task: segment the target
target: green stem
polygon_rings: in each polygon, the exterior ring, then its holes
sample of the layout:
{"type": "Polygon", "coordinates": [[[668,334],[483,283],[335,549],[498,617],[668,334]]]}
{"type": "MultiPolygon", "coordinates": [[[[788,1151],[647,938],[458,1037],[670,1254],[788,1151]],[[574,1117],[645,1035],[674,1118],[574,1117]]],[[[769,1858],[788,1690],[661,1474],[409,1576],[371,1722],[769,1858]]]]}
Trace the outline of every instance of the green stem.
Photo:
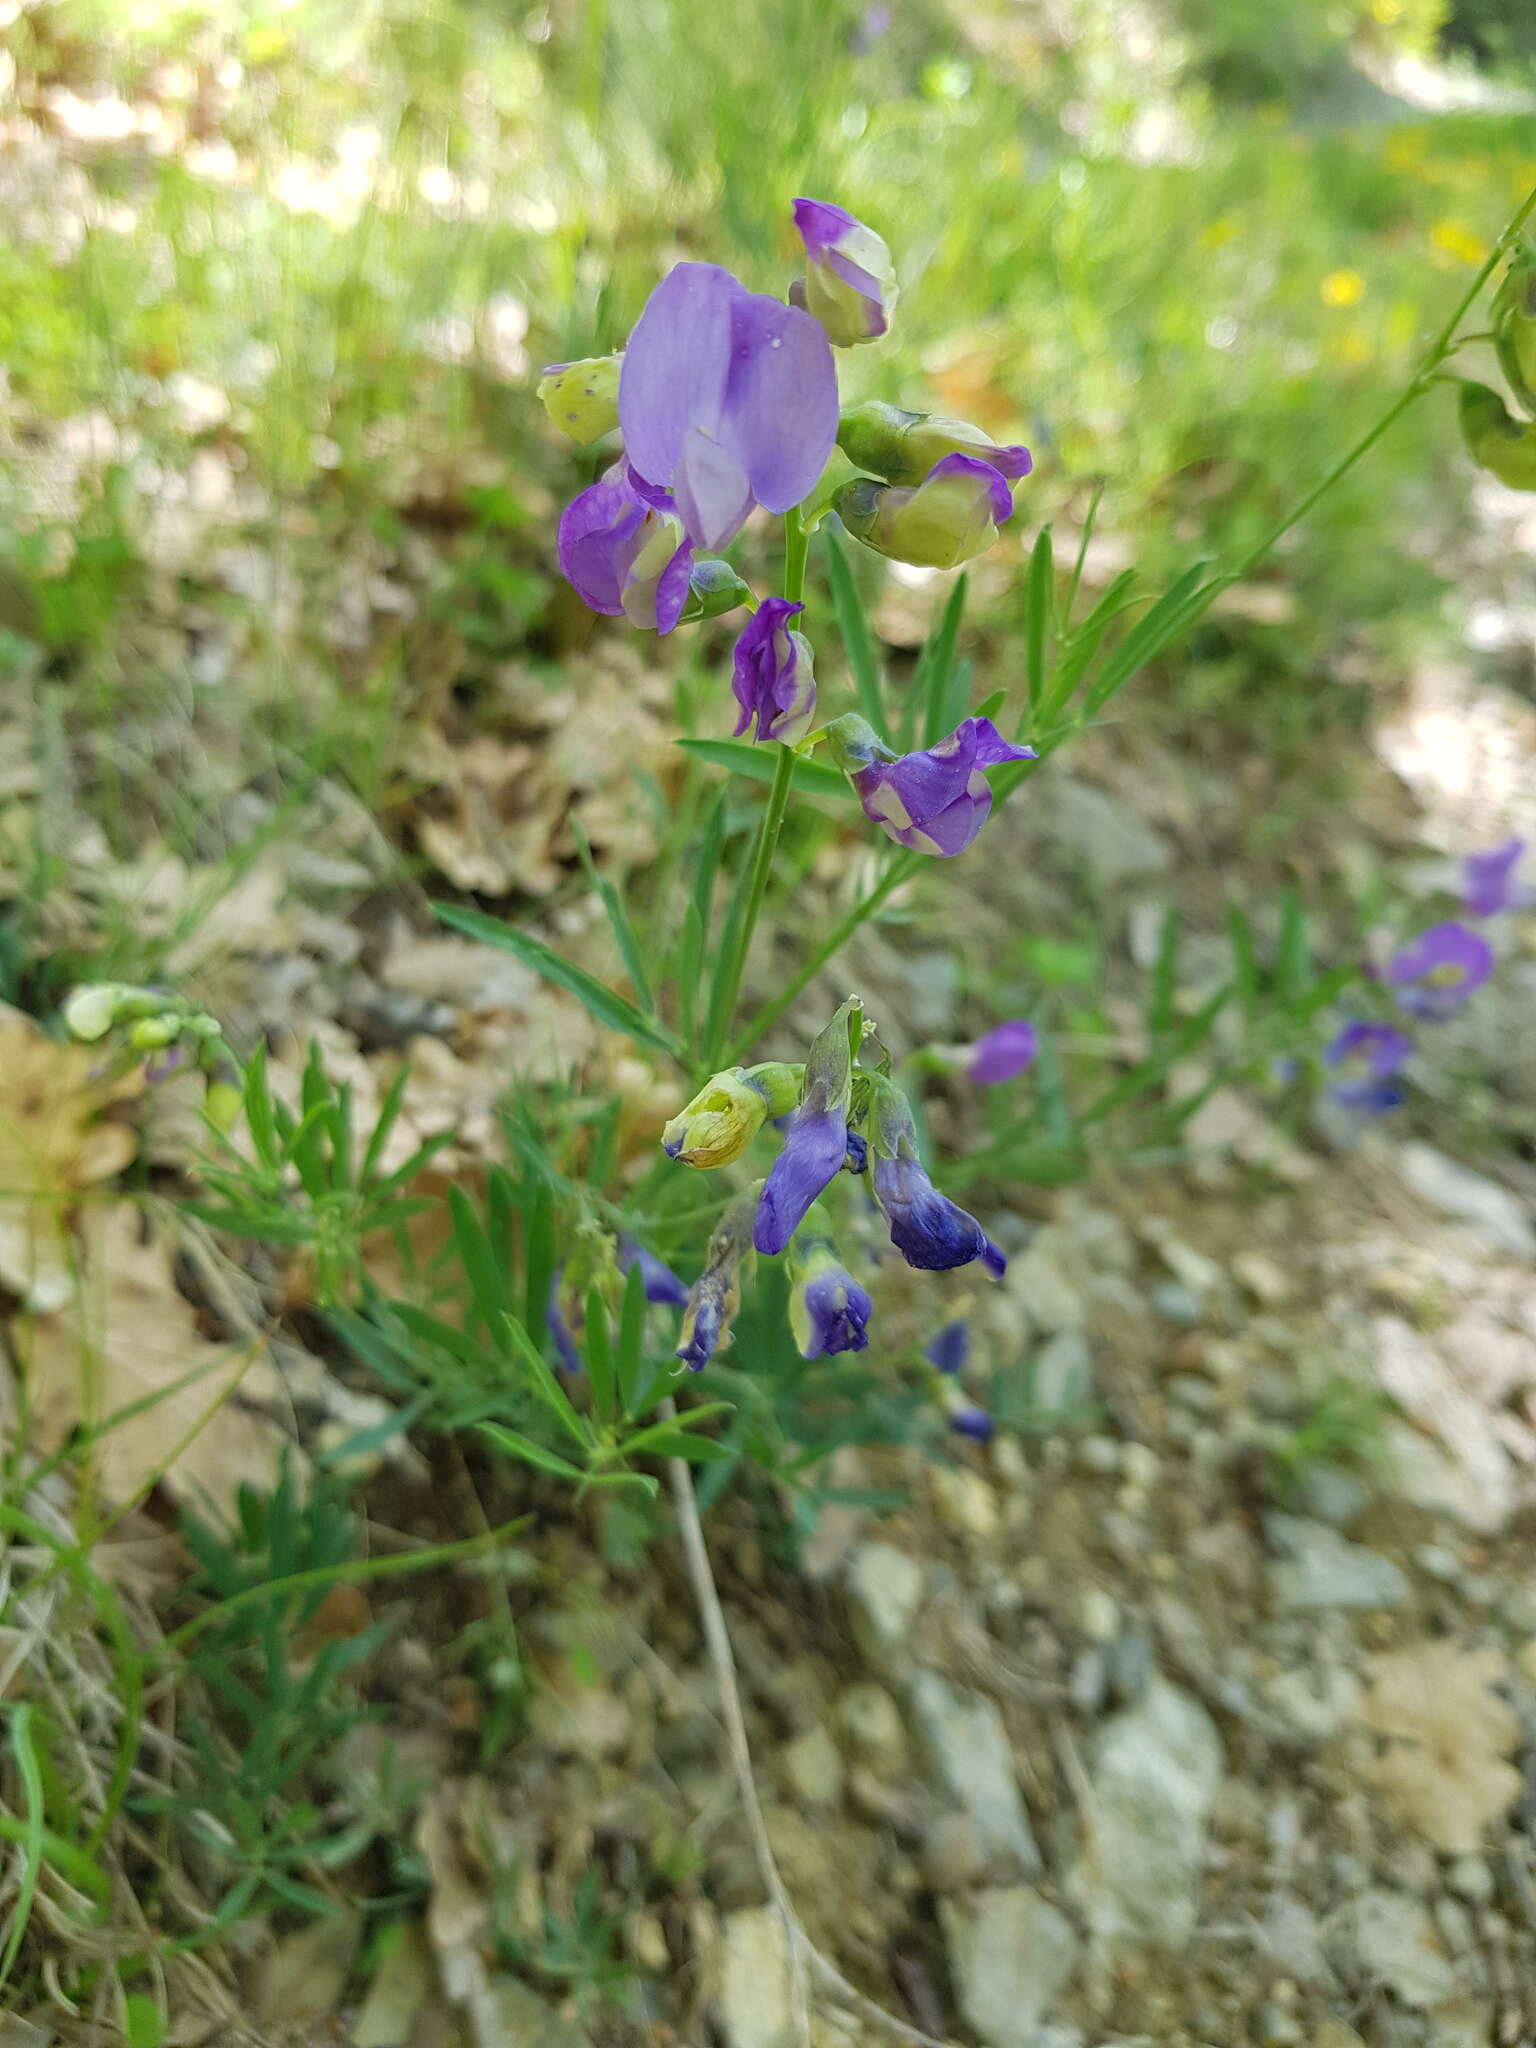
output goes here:
{"type": "Polygon", "coordinates": [[[803,601],[809,542],[809,535],[798,510],[792,510],[786,517],[785,535],[784,596],[787,601],[798,603],[803,601]]]}

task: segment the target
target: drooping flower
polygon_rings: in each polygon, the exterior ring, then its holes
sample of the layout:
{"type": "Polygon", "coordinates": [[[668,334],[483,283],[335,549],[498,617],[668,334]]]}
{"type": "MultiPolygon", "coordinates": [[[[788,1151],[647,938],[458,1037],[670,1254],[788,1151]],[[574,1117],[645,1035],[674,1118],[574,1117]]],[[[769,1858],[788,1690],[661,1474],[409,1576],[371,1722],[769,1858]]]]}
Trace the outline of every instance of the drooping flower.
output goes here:
{"type": "Polygon", "coordinates": [[[537,394],[553,424],[580,443],[591,443],[618,427],[618,387],[622,356],[611,356],[550,365],[543,370],[537,394]]]}
{"type": "Polygon", "coordinates": [[[1399,1005],[1410,1014],[1427,1019],[1441,1019],[1453,1014],[1492,973],[1495,955],[1487,940],[1469,927],[1452,919],[1430,927],[1398,952],[1388,964],[1385,978],[1397,989],[1399,1005]]]}
{"type": "Polygon", "coordinates": [[[734,1067],[713,1075],[692,1100],[664,1126],[661,1142],[667,1155],[693,1167],[710,1168],[730,1163],[746,1150],[767,1117],[789,1114],[799,1098],[800,1069],[772,1062],[750,1069],[734,1067]]]}
{"type": "Polygon", "coordinates": [[[917,413],[874,400],[846,409],[840,416],[838,444],[856,466],[894,485],[919,485],[945,456],[962,453],[980,460],[1012,483],[1029,474],[1034,463],[1029,449],[1021,444],[999,445],[981,428],[963,419],[917,413]]]}
{"type": "Polygon", "coordinates": [[[721,548],[737,533],[755,504],[783,513],[805,498],[819,479],[834,445],[837,427],[836,373],[827,336],[809,313],[747,290],[731,273],[714,264],[686,263],[676,266],[653,291],[628,342],[619,385],[620,421],[627,457],[645,486],[670,492],[690,541],[698,547],[721,548]]]}
{"type": "Polygon", "coordinates": [[[1468,912],[1474,916],[1485,917],[1524,906],[1533,900],[1533,892],[1515,880],[1515,872],[1526,850],[1526,840],[1514,835],[1493,849],[1468,855],[1464,863],[1464,901],[1468,912]]]}
{"type": "Polygon", "coordinates": [[[961,1401],[947,1409],[948,1424],[951,1430],[976,1442],[984,1444],[991,1442],[996,1432],[996,1421],[989,1412],[973,1402],[961,1401]]]}
{"type": "Polygon", "coordinates": [[[947,1377],[957,1376],[963,1369],[969,1357],[970,1341],[969,1325],[963,1320],[956,1319],[945,1325],[929,1343],[925,1355],[936,1371],[947,1377]]]}
{"type": "Polygon", "coordinates": [[[757,1197],[755,1189],[736,1198],[727,1206],[709,1241],[704,1268],[689,1293],[682,1320],[679,1345],[675,1354],[691,1371],[701,1370],[717,1352],[729,1347],[734,1319],[740,1306],[740,1268],[751,1247],[751,1232],[757,1197]]]}
{"type": "Polygon", "coordinates": [[[988,766],[1037,758],[1035,749],[1007,744],[989,719],[971,716],[932,748],[899,756],[880,742],[870,725],[851,713],[829,723],[825,734],[834,757],[850,778],[868,817],[905,848],[942,857],[954,857],[973,842],[990,812],[993,792],[982,770],[988,766]]]}
{"type": "Polygon", "coordinates": [[[802,1357],[808,1359],[866,1349],[872,1302],[867,1292],[843,1267],[829,1236],[797,1237],[791,1250],[790,1324],[802,1357]]]}
{"type": "Polygon", "coordinates": [[[968,1047],[968,1077],[980,1085],[994,1085],[1013,1080],[1032,1063],[1038,1052],[1038,1032],[1033,1024],[1021,1018],[999,1024],[968,1047]]]}
{"type": "Polygon", "coordinates": [[[789,627],[787,621],[803,612],[804,606],[774,596],[764,599],[735,643],[732,686],[741,712],[734,732],[739,738],[756,718],[756,739],[793,745],[804,736],[813,719],[816,701],[812,649],[805,636],[789,627]]]}
{"type": "Polygon", "coordinates": [[[558,552],[561,570],[589,608],[609,616],[626,616],[634,626],[666,635],[676,626],[689,598],[692,551],[675,508],[665,498],[653,504],[639,494],[626,465],[620,461],[564,508],[558,527],[558,552]]]}
{"type": "Polygon", "coordinates": [[[1393,1080],[1415,1050],[1410,1036],[1384,1022],[1356,1020],[1344,1025],[1324,1050],[1324,1063],[1337,1074],[1327,1091],[1342,1107],[1379,1115],[1399,1106],[1405,1097],[1393,1080]]]}
{"type": "Polygon", "coordinates": [[[875,1199],[885,1217],[893,1244],[910,1266],[923,1270],[949,1270],[979,1259],[991,1277],[1001,1278],[1006,1271],[1007,1259],[998,1246],[989,1239],[976,1219],[935,1188],[918,1154],[915,1127],[909,1105],[900,1089],[886,1076],[871,1076],[871,1177],[875,1199]]]}
{"type": "Polygon", "coordinates": [[[859,478],[840,487],[833,503],[847,530],[867,546],[888,557],[911,565],[947,569],[960,567],[989,549],[1014,510],[1010,483],[997,467],[978,457],[955,451],[938,459],[914,488],[859,478]]]}
{"type": "Polygon", "coordinates": [[[856,998],[849,998],[813,1042],[807,1054],[801,1099],[763,1189],[752,1236],[757,1251],[769,1256],[784,1252],[811,1206],[842,1167],[847,1153],[847,1123],[852,1091],[852,1049],[850,1037],[855,1011],[862,1015],[856,998]]]}
{"type": "Polygon", "coordinates": [[[621,1271],[627,1274],[632,1266],[638,1265],[644,1277],[645,1298],[649,1303],[679,1306],[686,1304],[689,1291],[686,1285],[674,1271],[645,1247],[632,1238],[624,1237],[620,1239],[618,1262],[621,1271]]]}
{"type": "Polygon", "coordinates": [[[795,224],[807,252],[807,273],[791,287],[790,298],[817,319],[835,345],[847,348],[885,335],[899,295],[890,249],[881,237],[840,206],[803,197],[794,201],[795,224]]]}

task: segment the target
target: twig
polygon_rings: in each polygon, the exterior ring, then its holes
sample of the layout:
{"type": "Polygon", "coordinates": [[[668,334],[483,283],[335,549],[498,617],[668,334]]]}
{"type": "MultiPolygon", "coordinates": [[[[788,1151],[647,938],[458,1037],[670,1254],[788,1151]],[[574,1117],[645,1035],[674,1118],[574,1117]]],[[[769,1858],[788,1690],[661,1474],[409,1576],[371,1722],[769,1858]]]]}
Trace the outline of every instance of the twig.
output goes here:
{"type": "MultiPolygon", "coordinates": [[[[947,2048],[935,2037],[898,2019],[857,1989],[814,1944],[798,1918],[775,1861],[757,1789],[731,1642],[709,1560],[688,1463],[675,1457],[667,1463],[686,1564],[721,1702],[735,1784],[745,1813],[761,1878],[785,1929],[797,2029],[801,2043],[810,2043],[806,1967],[840,2000],[898,2040],[919,2048],[947,2048]]],[[[660,1411],[670,1420],[676,1417],[676,1404],[669,1398],[660,1411]]]]}

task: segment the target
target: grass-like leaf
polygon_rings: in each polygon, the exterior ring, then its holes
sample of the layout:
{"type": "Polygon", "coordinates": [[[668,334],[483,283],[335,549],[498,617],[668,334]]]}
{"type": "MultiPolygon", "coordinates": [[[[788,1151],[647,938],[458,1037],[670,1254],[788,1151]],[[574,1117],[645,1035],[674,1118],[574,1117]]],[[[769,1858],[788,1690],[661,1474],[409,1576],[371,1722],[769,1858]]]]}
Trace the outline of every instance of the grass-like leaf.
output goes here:
{"type": "Polygon", "coordinates": [[[679,1051],[670,1033],[658,1022],[645,1016],[637,1007],[541,941],[482,912],[464,906],[438,904],[433,907],[441,922],[469,937],[514,955],[549,981],[573,994],[600,1024],[675,1057],[679,1051]]]}

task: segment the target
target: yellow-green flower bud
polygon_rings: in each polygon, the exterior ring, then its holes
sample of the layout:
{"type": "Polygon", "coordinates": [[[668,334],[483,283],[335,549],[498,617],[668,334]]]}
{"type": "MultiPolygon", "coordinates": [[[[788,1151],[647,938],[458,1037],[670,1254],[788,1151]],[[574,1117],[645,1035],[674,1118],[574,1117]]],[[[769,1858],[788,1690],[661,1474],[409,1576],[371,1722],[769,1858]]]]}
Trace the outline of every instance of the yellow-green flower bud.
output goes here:
{"type": "Polygon", "coordinates": [[[205,1116],[217,1131],[226,1135],[233,1129],[242,1111],[243,1097],[241,1088],[227,1079],[217,1079],[210,1082],[205,1092],[203,1108],[205,1116]]]}
{"type": "Polygon", "coordinates": [[[863,480],[843,487],[834,504],[849,533],[877,552],[911,565],[949,569],[961,566],[985,551],[996,539],[999,525],[1013,515],[1011,489],[1003,475],[985,461],[959,453],[944,456],[915,489],[863,480]]]}
{"type": "Polygon", "coordinates": [[[121,999],[129,992],[122,983],[86,984],[73,990],[62,1006],[62,1019],[71,1037],[86,1044],[106,1036],[116,1020],[121,999]]]}
{"type": "Polygon", "coordinates": [[[142,1018],[133,1025],[128,1035],[129,1043],[135,1051],[157,1051],[171,1045],[182,1033],[185,1021],[183,1017],[174,1013],[163,1013],[158,1016],[142,1018]]]}
{"type": "Polygon", "coordinates": [[[616,355],[548,366],[543,372],[538,387],[538,395],[553,423],[579,443],[589,443],[618,428],[618,389],[622,356],[616,355]]]}
{"type": "Polygon", "coordinates": [[[842,412],[837,441],[846,456],[860,468],[896,485],[918,485],[947,454],[969,454],[990,465],[1012,482],[1028,474],[1033,465],[1029,449],[1021,445],[999,445],[980,427],[958,418],[920,414],[872,400],[842,412]]]}
{"type": "Polygon", "coordinates": [[[1475,461],[1511,489],[1536,492],[1536,425],[1514,419],[1496,393],[1483,385],[1462,382],[1458,399],[1459,425],[1467,446],[1475,461]]]}
{"type": "Polygon", "coordinates": [[[730,1163],[747,1149],[769,1113],[766,1093],[752,1082],[745,1068],[736,1067],[714,1075],[683,1110],[664,1126],[661,1144],[668,1155],[690,1166],[709,1168],[730,1163]]]}
{"type": "Polygon", "coordinates": [[[1526,410],[1536,415],[1536,248],[1526,247],[1516,252],[1493,303],[1493,328],[1498,361],[1515,397],[1526,410]]]}

